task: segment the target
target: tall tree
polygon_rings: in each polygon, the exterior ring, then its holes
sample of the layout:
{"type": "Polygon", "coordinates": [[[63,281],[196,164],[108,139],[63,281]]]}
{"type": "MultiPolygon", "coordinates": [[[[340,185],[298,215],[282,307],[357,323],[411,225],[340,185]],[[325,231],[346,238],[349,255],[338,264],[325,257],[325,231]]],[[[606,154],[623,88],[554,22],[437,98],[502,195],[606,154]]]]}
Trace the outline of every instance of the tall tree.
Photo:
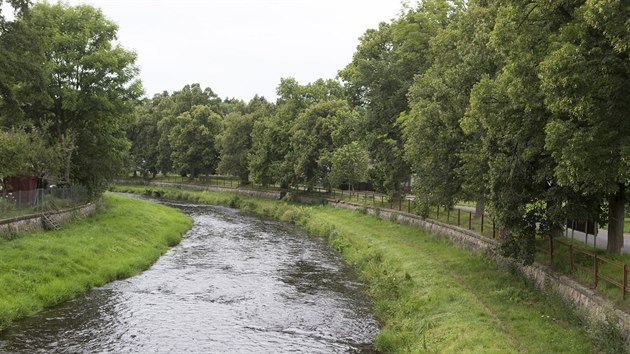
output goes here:
{"type": "Polygon", "coordinates": [[[422,74],[417,76],[409,91],[410,113],[401,115],[404,131],[406,157],[412,167],[414,175],[414,191],[425,215],[427,215],[429,206],[439,205],[449,207],[462,198],[483,202],[484,198],[483,179],[480,173],[470,177],[472,166],[484,163],[476,156],[474,136],[467,136],[460,125],[469,104],[470,91],[473,85],[478,82],[482,74],[495,72],[495,59],[487,45],[489,34],[493,27],[496,8],[486,6],[485,1],[470,1],[466,10],[451,14],[449,25],[444,29],[438,31],[430,42],[432,66],[422,74]]]}
{"type": "Polygon", "coordinates": [[[305,183],[310,189],[319,183],[323,183],[330,169],[326,157],[336,149],[350,141],[351,136],[346,136],[342,130],[347,126],[358,120],[356,111],[353,111],[347,101],[338,99],[324,101],[314,104],[303,111],[297,118],[292,127],[290,140],[291,148],[287,158],[292,164],[294,173],[297,181],[305,183]]]}
{"type": "Polygon", "coordinates": [[[64,4],[39,3],[33,6],[28,16],[20,17],[19,21],[25,26],[36,31],[47,60],[44,73],[46,82],[45,93],[49,100],[35,110],[30,119],[37,122],[43,119],[50,122],[52,137],[78,147],[69,152],[65,176],[66,181],[74,180],[87,186],[90,193],[95,194],[102,190],[106,181],[122,169],[128,145],[124,132],[134,106],[142,92],[141,85],[136,79],[139,70],[135,65],[136,54],[116,45],[117,26],[103,15],[101,11],[86,5],[74,7],[64,4]]]}
{"type": "Polygon", "coordinates": [[[553,172],[555,163],[550,154],[545,148],[545,127],[554,114],[547,109],[540,88],[540,81],[538,76],[539,64],[544,57],[551,40],[550,35],[568,20],[561,3],[505,1],[498,10],[495,24],[488,44],[497,54],[501,66],[495,75],[487,74],[473,87],[465,124],[469,133],[477,134],[481,141],[481,150],[488,160],[488,167],[486,175],[490,210],[501,227],[502,244],[504,253],[529,262],[533,261],[535,236],[537,228],[542,225],[547,233],[555,234],[561,230],[566,214],[566,202],[571,196],[570,191],[559,186],[553,172]]]}
{"type": "Polygon", "coordinates": [[[221,117],[207,106],[198,105],[192,107],[191,112],[184,112],[176,118],[175,123],[168,135],[169,140],[172,150],[171,157],[174,164],[174,168],[179,171],[182,175],[190,174],[192,177],[196,177],[200,174],[205,174],[214,173],[218,163],[219,153],[216,138],[220,130],[221,117]]]}
{"type": "Polygon", "coordinates": [[[623,246],[624,210],[627,188],[630,183],[630,121],[627,116],[630,110],[630,48],[628,41],[630,30],[627,26],[630,15],[630,3],[618,1],[586,1],[573,3],[574,7],[565,8],[568,20],[554,36],[549,53],[541,63],[539,75],[547,107],[557,115],[546,126],[546,146],[557,163],[554,170],[560,184],[571,188],[580,193],[595,196],[599,195],[607,199],[609,212],[608,229],[608,253],[618,254],[623,246]]]}
{"type": "Polygon", "coordinates": [[[247,105],[229,103],[232,111],[223,119],[221,132],[217,139],[220,155],[220,161],[218,167],[218,172],[238,176],[243,184],[249,183],[249,164],[248,160],[252,145],[252,132],[255,122],[270,116],[274,114],[275,106],[267,101],[264,97],[255,96],[247,105]]]}
{"type": "Polygon", "coordinates": [[[374,163],[374,174],[375,184],[391,194],[398,193],[401,189],[401,184],[409,179],[409,167],[403,156],[404,151],[401,128],[396,122],[400,114],[408,110],[407,94],[415,75],[425,72],[431,66],[429,43],[437,30],[446,26],[454,8],[460,6],[459,2],[439,0],[421,2],[416,9],[409,9],[391,23],[381,23],[377,29],[370,29],[363,36],[351,63],[338,74],[346,83],[356,104],[365,108],[366,122],[365,138],[374,163]]]}
{"type": "Polygon", "coordinates": [[[357,183],[366,182],[369,175],[370,161],[368,151],[356,141],[353,141],[336,149],[331,153],[330,160],[330,171],[327,177],[330,183],[334,185],[338,185],[346,182],[352,190],[357,183]]]}
{"type": "Polygon", "coordinates": [[[256,122],[252,134],[252,148],[249,155],[249,167],[251,176],[254,181],[264,184],[279,183],[285,188],[298,182],[294,167],[294,157],[290,155],[291,147],[291,130],[300,114],[310,106],[326,100],[344,97],[345,92],[343,88],[336,80],[319,80],[302,86],[294,78],[283,78],[277,90],[279,96],[274,114],[256,122]]]}
{"type": "Polygon", "coordinates": [[[221,132],[217,138],[217,142],[219,150],[220,158],[218,169],[220,173],[238,176],[240,180],[241,184],[249,184],[249,178],[248,162],[247,158],[251,147],[251,134],[254,123],[254,116],[248,114],[244,115],[239,112],[235,111],[225,116],[222,122],[221,132]]]}

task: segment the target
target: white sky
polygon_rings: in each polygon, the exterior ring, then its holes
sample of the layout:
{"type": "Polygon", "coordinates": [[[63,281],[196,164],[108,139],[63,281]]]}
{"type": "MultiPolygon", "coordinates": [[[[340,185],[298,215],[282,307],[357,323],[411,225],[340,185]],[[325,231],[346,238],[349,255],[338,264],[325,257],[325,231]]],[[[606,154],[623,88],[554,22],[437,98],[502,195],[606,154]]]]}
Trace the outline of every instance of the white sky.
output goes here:
{"type": "Polygon", "coordinates": [[[376,28],[379,22],[387,21],[397,16],[401,8],[401,0],[102,0],[69,0],[70,5],[87,3],[102,9],[105,15],[119,25],[119,41],[125,48],[137,51],[141,77],[148,97],[167,89],[170,93],[190,83],[200,83],[202,87],[211,87],[221,98],[232,97],[248,100],[258,93],[273,102],[276,98],[275,90],[282,77],[294,77],[302,84],[321,78],[334,78],[338,72],[350,62],[361,35],[369,28],[376,28]]]}

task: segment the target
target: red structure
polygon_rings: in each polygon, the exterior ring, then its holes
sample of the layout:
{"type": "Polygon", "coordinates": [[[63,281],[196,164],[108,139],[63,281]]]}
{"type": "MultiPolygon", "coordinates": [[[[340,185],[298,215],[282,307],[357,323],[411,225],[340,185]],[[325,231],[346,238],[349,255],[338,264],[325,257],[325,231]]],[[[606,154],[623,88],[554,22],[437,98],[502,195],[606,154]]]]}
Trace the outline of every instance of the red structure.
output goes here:
{"type": "Polygon", "coordinates": [[[36,195],[36,191],[38,183],[38,178],[34,176],[13,176],[5,178],[4,177],[5,193],[13,193],[18,207],[22,207],[31,204],[35,201],[36,195]]]}

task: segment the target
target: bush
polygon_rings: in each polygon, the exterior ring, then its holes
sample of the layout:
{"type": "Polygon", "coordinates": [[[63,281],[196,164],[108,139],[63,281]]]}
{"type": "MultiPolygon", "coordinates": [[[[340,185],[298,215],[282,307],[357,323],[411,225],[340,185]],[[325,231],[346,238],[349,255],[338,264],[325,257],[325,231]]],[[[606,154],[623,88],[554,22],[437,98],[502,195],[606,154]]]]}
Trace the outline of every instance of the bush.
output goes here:
{"type": "Polygon", "coordinates": [[[228,206],[231,208],[239,208],[241,203],[240,197],[236,194],[232,195],[232,196],[228,202],[228,206]]]}

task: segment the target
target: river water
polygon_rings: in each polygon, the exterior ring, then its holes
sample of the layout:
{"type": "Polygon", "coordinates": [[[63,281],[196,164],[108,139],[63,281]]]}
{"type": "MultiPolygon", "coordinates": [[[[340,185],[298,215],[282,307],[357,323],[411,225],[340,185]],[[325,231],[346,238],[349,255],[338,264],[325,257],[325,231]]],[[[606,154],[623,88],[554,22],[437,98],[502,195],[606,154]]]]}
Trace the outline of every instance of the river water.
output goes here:
{"type": "Polygon", "coordinates": [[[85,295],[17,322],[0,334],[0,352],[19,353],[91,353],[95,352],[184,353],[372,353],[371,344],[378,329],[367,298],[363,295],[353,272],[322,239],[309,236],[289,224],[262,219],[241,211],[221,207],[173,204],[194,217],[194,225],[179,245],[168,251],[148,270],[132,278],[114,282],[90,291],[85,295]]]}

